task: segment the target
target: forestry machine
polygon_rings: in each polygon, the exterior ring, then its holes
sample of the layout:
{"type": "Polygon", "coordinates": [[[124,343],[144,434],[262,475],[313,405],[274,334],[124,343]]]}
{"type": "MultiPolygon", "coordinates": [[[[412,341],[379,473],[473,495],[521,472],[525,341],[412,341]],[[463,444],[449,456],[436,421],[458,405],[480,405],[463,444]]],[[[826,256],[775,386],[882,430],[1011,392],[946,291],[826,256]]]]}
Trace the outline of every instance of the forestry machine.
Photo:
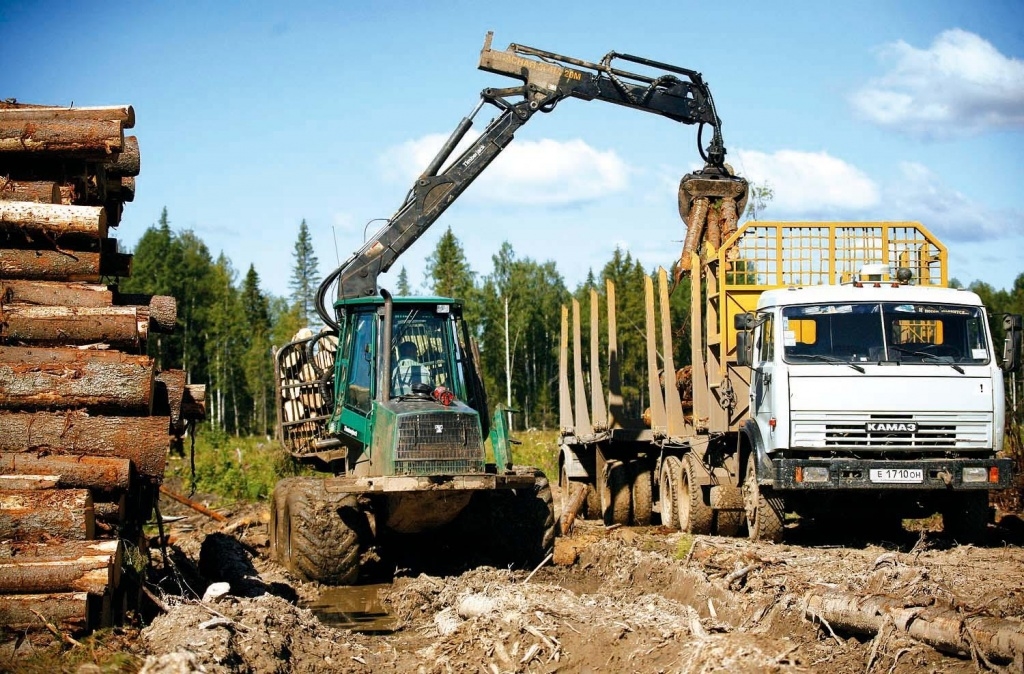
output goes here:
{"type": "Polygon", "coordinates": [[[439,297],[394,297],[376,282],[511,142],[516,132],[538,112],[551,113],[563,99],[601,100],[699,126],[698,149],[707,166],[689,177],[693,199],[730,195],[742,207],[747,182],[732,176],[724,164],[726,151],[710,91],[698,72],[612,51],[597,64],[515,44],[502,51],[491,50],[491,33],[487,34],[478,68],[521,80],[517,87],[484,89],[474,111],[461,122],[417,180],[397,212],[361,248],[325,279],[317,294],[317,310],[327,329],[300,337],[276,353],[277,405],[281,441],[293,456],[333,476],[289,478],[278,483],[273,496],[271,532],[273,553],[287,568],[309,579],[336,584],[355,583],[367,548],[374,544],[382,552],[410,547],[385,543],[396,536],[430,531],[435,549],[449,532],[452,543],[501,563],[536,564],[552,547],[555,530],[549,483],[541,471],[513,466],[508,429],[501,409],[490,421],[475,348],[459,300],[439,297]],[[498,109],[497,115],[454,161],[448,161],[485,103],[498,109]],[[660,71],[646,76],[617,68],[616,61],[660,71]],[[490,434],[495,463],[487,463],[483,439],[490,434]],[[713,132],[707,150],[700,146],[705,125],[713,132]],[[325,297],[336,284],[337,295],[331,311],[325,297]]]}

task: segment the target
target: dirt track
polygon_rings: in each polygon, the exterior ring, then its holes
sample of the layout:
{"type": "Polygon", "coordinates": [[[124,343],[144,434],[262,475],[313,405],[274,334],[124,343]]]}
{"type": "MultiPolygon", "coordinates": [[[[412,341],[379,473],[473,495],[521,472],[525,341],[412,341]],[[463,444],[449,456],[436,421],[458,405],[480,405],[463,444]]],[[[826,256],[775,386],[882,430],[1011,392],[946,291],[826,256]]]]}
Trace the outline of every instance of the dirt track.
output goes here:
{"type": "MultiPolygon", "coordinates": [[[[981,614],[1006,619],[1018,626],[1024,613],[1024,554],[1013,516],[991,531],[992,544],[986,547],[958,546],[930,532],[904,532],[893,541],[866,542],[849,536],[842,545],[814,533],[796,536],[804,545],[774,545],[717,537],[690,537],[658,527],[607,530],[592,523],[580,523],[573,536],[579,557],[575,565],[542,567],[527,583],[528,571],[479,568],[448,576],[429,576],[407,568],[379,592],[395,631],[359,633],[324,625],[312,612],[295,605],[317,598],[321,588],[295,580],[266,558],[266,508],[252,506],[222,526],[199,517],[187,518],[196,530],[181,534],[171,550],[182,581],[201,586],[233,563],[248,567],[248,578],[232,591],[252,597],[227,596],[201,604],[164,596],[171,609],[142,631],[138,651],[148,657],[145,672],[229,672],[398,671],[443,672],[631,671],[640,672],[965,672],[987,667],[977,655],[950,656],[905,635],[893,624],[884,625],[878,637],[854,636],[805,619],[804,606],[809,593],[885,594],[906,599],[907,605],[951,606],[966,615],[981,614]]],[[[987,663],[993,668],[1024,672],[1024,661],[1019,654],[1016,662],[987,663]]],[[[163,586],[170,589],[177,583],[170,577],[163,586]]]]}

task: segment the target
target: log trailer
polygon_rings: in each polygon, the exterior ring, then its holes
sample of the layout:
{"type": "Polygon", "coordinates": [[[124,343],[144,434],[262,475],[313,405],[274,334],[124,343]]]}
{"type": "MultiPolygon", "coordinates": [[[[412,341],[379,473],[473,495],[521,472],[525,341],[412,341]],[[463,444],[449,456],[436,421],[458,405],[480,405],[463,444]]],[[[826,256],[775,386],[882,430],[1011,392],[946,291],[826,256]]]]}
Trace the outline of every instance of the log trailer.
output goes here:
{"type": "Polygon", "coordinates": [[[1001,456],[1004,434],[1004,372],[1018,369],[1021,349],[1021,316],[1004,316],[1006,342],[997,353],[985,308],[976,293],[947,287],[946,248],[918,222],[748,222],[726,237],[717,238],[717,226],[691,219],[684,250],[690,272],[691,303],[688,316],[691,365],[677,370],[673,362],[673,330],[668,308],[667,273],[658,272],[658,303],[651,278],[646,286],[647,393],[651,402],[645,419],[624,415],[617,350],[614,286],[607,289],[607,372],[598,367],[598,297],[591,292],[589,405],[583,370],[579,305],[573,304],[573,390],[570,394],[568,309],[563,308],[560,385],[561,481],[576,488],[579,505],[609,523],[649,524],[654,498],[663,524],[694,534],[734,535],[745,527],[752,539],[782,540],[788,513],[841,526],[857,519],[878,528],[900,526],[900,519],[942,513],[945,530],[960,542],[981,539],[990,516],[988,493],[1012,485],[1012,460],[1001,456]]]}
{"type": "Polygon", "coordinates": [[[50,638],[45,626],[73,635],[120,622],[139,599],[148,538],[143,529],[157,503],[168,449],[183,438],[188,424],[204,417],[205,386],[189,384],[184,370],[162,370],[146,353],[149,341],[176,329],[175,298],[121,293],[116,280],[130,275],[131,256],[118,251],[117,240],[107,235],[119,224],[125,202],[132,202],[141,161],[136,137],[123,133],[134,126],[135,114],[131,106],[73,108],[26,105],[9,100],[0,102],[0,642],[39,632],[50,638]]]}
{"type": "Polygon", "coordinates": [[[376,281],[446,210],[537,112],[552,112],[563,99],[601,100],[713,129],[706,152],[698,132],[698,150],[708,165],[687,184],[705,201],[727,193],[733,201],[745,195],[747,183],[730,175],[724,165],[725,147],[710,91],[697,72],[612,51],[598,64],[515,44],[502,51],[492,50],[489,33],[480,54],[479,69],[522,80],[521,86],[484,90],[472,114],[463,120],[416,181],[403,204],[379,231],[326,279],[318,291],[317,308],[327,330],[297,339],[276,353],[277,405],[281,441],[292,455],[331,476],[291,478],[278,482],[273,495],[271,527],[272,548],[277,559],[300,576],[326,583],[345,584],[357,581],[364,550],[393,536],[475,523],[461,538],[484,542],[502,562],[537,563],[553,545],[554,521],[548,480],[540,471],[513,466],[504,414],[499,410],[490,421],[471,334],[462,319],[462,303],[447,297],[391,297],[376,281]],[[419,367],[425,371],[409,390],[401,389],[392,373],[406,344],[414,344],[419,367]],[[500,112],[455,160],[448,161],[485,102],[500,112]],[[659,71],[652,75],[640,75],[618,68],[616,60],[659,71]],[[484,438],[490,434],[495,462],[486,464],[484,438]],[[325,297],[336,283],[337,295],[330,310],[325,297]]]}

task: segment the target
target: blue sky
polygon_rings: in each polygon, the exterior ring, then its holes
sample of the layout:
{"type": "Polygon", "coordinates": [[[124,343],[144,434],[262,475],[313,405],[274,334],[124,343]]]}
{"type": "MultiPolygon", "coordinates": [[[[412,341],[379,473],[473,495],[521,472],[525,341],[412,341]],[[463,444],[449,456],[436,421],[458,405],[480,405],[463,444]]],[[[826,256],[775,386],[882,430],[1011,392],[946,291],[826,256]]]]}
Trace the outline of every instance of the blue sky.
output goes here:
{"type": "MultiPolygon", "coordinates": [[[[167,206],[173,229],[193,229],[216,255],[223,250],[241,274],[253,263],[270,292],[287,295],[295,236],[304,217],[311,229],[323,274],[361,245],[368,220],[391,216],[434,148],[474,106],[482,88],[512,86],[513,81],[475,69],[485,33],[493,29],[495,49],[514,42],[596,62],[611,49],[699,70],[711,84],[732,166],[747,178],[772,185],[776,196],[763,218],[789,220],[920,220],[950,248],[950,276],[1007,288],[1024,269],[1024,159],[1024,2],[642,2],[321,2],[307,3],[219,2],[0,2],[0,96],[31,103],[134,106],[143,161],[135,196],[116,235],[130,248],[167,206]]],[[[485,275],[501,243],[508,240],[520,257],[556,261],[570,288],[606,262],[618,244],[649,266],[672,263],[685,232],[676,210],[675,189],[681,175],[699,166],[695,128],[597,101],[566,100],[550,115],[538,115],[521,130],[513,144],[382,280],[387,286],[404,264],[414,286],[423,280],[424,260],[448,225],[462,242],[474,271],[485,275]]],[[[486,107],[474,127],[482,130],[492,112],[486,107]]]]}

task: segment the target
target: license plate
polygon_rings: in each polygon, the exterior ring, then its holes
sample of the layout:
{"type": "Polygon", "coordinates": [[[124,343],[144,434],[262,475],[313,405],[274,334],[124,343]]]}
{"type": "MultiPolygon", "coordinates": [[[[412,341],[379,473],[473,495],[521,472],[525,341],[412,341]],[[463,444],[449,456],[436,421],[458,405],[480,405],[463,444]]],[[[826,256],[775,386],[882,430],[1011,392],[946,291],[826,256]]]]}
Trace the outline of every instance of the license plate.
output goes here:
{"type": "Polygon", "coordinates": [[[874,483],[893,484],[913,484],[923,482],[923,469],[919,468],[883,468],[881,469],[870,469],[870,481],[874,483]]]}

